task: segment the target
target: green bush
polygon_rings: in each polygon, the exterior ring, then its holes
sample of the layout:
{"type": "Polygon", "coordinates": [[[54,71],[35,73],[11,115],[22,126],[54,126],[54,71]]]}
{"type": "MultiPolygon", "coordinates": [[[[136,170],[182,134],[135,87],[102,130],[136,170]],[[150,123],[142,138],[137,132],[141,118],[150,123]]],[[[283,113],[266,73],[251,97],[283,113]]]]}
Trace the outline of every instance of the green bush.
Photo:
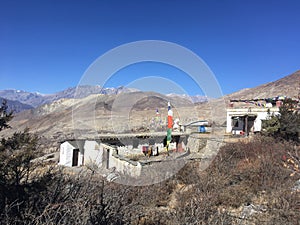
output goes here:
{"type": "Polygon", "coordinates": [[[279,115],[271,115],[269,112],[269,116],[268,120],[263,121],[263,134],[286,140],[289,140],[299,142],[300,122],[300,114],[297,108],[298,101],[288,98],[283,101],[283,105],[279,108],[279,115]]]}

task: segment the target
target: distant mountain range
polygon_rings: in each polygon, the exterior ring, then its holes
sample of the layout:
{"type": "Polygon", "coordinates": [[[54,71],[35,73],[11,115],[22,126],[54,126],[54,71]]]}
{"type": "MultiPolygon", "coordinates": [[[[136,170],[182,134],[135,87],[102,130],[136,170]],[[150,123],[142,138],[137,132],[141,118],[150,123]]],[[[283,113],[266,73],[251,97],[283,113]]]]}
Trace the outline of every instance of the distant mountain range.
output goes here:
{"type": "Polygon", "coordinates": [[[224,96],[218,99],[211,99],[207,102],[206,98],[202,96],[197,96],[196,100],[189,96],[185,95],[172,94],[164,95],[152,92],[145,92],[129,89],[123,87],[115,88],[103,89],[97,86],[84,86],[77,88],[70,88],[58,93],[49,95],[12,90],[4,91],[0,91],[0,96],[12,100],[8,101],[9,105],[14,105],[16,113],[10,124],[12,128],[0,133],[0,137],[10,135],[14,132],[28,127],[34,132],[38,133],[43,139],[45,143],[45,147],[50,151],[54,151],[57,147],[57,142],[67,138],[82,137],[94,137],[96,129],[98,133],[111,133],[115,130],[129,130],[149,127],[154,120],[157,110],[164,122],[167,114],[167,101],[171,102],[175,118],[180,118],[180,121],[184,124],[203,119],[211,119],[219,124],[223,124],[226,119],[226,105],[228,105],[230,99],[243,99],[266,98],[284,95],[293,98],[297,98],[300,93],[300,70],[290,75],[276,81],[261,85],[257,87],[246,89],[224,96]],[[193,105],[194,101],[204,101],[193,105]],[[216,113],[212,119],[212,111],[216,113]],[[21,109],[31,109],[22,111],[21,109]]]}
{"type": "MultiPolygon", "coordinates": [[[[61,99],[81,99],[94,94],[114,95],[122,93],[140,92],[139,90],[127,88],[123,86],[115,88],[103,88],[99,86],[84,85],[82,86],[68,88],[62,91],[52,94],[41,94],[37,92],[33,93],[20,90],[0,90],[0,100],[7,98],[9,109],[18,112],[38,107],[45,104],[48,104],[61,99]]],[[[294,98],[297,98],[300,92],[300,70],[294,73],[276,81],[267,83],[253,88],[247,88],[228,95],[224,96],[224,100],[233,99],[248,99],[261,98],[274,97],[279,95],[283,95],[294,98]]],[[[185,99],[194,103],[202,103],[208,101],[207,97],[199,95],[194,96],[190,96],[183,94],[177,94],[171,93],[166,95],[165,97],[185,99]]]]}
{"type": "MultiPolygon", "coordinates": [[[[51,103],[58,100],[63,99],[70,99],[74,98],[79,99],[84,98],[90,95],[94,94],[115,95],[121,93],[126,93],[135,92],[139,90],[124,87],[122,86],[115,88],[101,88],[100,86],[96,86],[84,85],[85,86],[72,87],[56,93],[52,94],[41,94],[37,92],[33,93],[20,90],[0,90],[0,97],[9,100],[8,105],[17,112],[29,109],[38,107],[45,104],[51,103]]],[[[176,97],[185,98],[193,101],[194,102],[204,102],[208,99],[204,96],[191,96],[174,94],[170,94],[166,96],[172,97],[176,97]]]]}
{"type": "Polygon", "coordinates": [[[184,94],[179,94],[171,93],[166,95],[167,97],[171,97],[175,98],[177,97],[186,99],[194,103],[198,103],[207,102],[208,100],[207,96],[198,95],[192,96],[191,96],[184,94]]]}
{"type": "Polygon", "coordinates": [[[65,98],[83,98],[88,96],[92,94],[117,94],[121,92],[129,92],[134,90],[123,87],[113,88],[102,88],[99,86],[92,86],[86,85],[84,86],[74,87],[66,89],[62,91],[52,94],[41,94],[36,92],[34,93],[24,91],[20,90],[0,90],[0,97],[4,98],[9,100],[18,101],[24,104],[30,105],[35,108],[44,104],[50,103],[57,100],[65,98]]]}
{"type": "Polygon", "coordinates": [[[2,104],[3,100],[6,100],[8,108],[9,113],[11,111],[13,111],[14,113],[18,113],[25,110],[31,109],[35,108],[34,107],[30,105],[24,104],[18,101],[5,99],[0,97],[0,104],[2,104]]]}

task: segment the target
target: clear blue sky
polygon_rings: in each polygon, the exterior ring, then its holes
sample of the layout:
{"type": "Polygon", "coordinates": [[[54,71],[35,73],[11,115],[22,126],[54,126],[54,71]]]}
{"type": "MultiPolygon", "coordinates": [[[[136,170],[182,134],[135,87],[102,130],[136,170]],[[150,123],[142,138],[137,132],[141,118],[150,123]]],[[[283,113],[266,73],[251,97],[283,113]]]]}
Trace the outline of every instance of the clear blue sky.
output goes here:
{"type": "MultiPolygon", "coordinates": [[[[300,69],[300,0],[282,0],[266,1],[246,0],[209,0],[205,1],[197,0],[151,0],[128,1],[122,0],[89,0],[85,1],[67,0],[25,0],[1,0],[0,5],[0,89],[7,89],[11,88],[44,93],[53,93],[77,85],[81,77],[90,64],[97,58],[109,50],[125,43],[142,40],[162,40],[176,43],[190,49],[202,58],[212,70],[220,84],[224,94],[276,80],[300,69]]],[[[136,79],[140,76],[150,75],[177,74],[174,69],[146,65],[132,69],[123,69],[128,74],[106,83],[111,86],[127,85],[130,81],[136,79]]],[[[200,91],[191,85],[190,94],[196,94],[200,91]]],[[[188,86],[188,80],[184,79],[180,81],[188,86]]]]}

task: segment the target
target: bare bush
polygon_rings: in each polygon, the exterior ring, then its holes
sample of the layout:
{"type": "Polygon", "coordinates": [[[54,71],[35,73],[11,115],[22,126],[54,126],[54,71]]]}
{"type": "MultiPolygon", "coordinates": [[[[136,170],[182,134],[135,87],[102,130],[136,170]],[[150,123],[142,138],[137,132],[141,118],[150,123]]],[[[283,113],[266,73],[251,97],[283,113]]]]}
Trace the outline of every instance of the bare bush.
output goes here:
{"type": "Polygon", "coordinates": [[[249,224],[297,224],[300,219],[299,192],[293,188],[300,175],[297,171],[299,148],[291,143],[287,142],[276,142],[273,138],[259,137],[247,143],[239,143],[229,144],[221,148],[213,163],[204,171],[199,170],[199,162],[190,161],[174,176],[162,182],[146,186],[127,186],[108,181],[92,170],[67,169],[55,166],[40,165],[34,169],[26,182],[12,182],[9,187],[13,187],[14,193],[10,193],[7,186],[1,184],[1,193],[7,193],[7,197],[2,197],[0,219],[3,224],[119,224],[249,224]]]}

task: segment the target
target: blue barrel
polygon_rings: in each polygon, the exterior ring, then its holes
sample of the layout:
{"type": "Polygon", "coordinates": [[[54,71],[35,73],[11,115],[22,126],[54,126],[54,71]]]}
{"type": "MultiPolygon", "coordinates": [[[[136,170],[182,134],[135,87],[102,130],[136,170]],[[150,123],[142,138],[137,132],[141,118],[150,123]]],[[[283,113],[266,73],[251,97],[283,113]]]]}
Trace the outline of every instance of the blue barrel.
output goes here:
{"type": "Polygon", "coordinates": [[[200,126],[199,129],[200,133],[205,133],[206,131],[205,126],[200,126]]]}

